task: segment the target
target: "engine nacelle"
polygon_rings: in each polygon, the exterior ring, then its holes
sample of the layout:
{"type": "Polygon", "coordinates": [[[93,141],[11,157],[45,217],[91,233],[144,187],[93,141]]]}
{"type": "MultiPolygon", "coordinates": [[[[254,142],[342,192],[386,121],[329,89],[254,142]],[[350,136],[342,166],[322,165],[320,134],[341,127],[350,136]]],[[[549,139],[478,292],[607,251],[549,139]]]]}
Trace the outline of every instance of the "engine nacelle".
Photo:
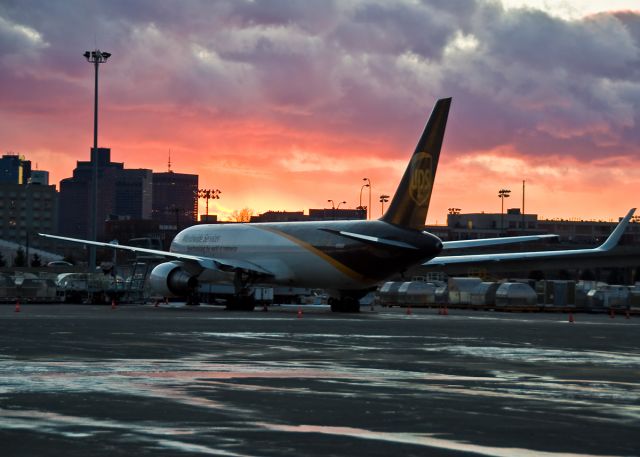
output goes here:
{"type": "Polygon", "coordinates": [[[166,262],[156,266],[151,272],[149,278],[149,284],[153,293],[167,297],[179,297],[188,296],[191,292],[195,290],[198,285],[197,277],[189,273],[182,268],[180,264],[172,262],[166,262]]]}

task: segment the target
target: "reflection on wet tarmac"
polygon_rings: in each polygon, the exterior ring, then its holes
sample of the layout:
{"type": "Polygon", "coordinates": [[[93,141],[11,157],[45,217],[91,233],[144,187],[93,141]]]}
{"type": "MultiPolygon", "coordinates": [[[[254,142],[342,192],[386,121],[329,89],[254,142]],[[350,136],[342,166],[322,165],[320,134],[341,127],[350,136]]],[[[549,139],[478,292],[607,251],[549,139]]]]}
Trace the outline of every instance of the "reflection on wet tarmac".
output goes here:
{"type": "MultiPolygon", "coordinates": [[[[425,435],[406,433],[387,433],[349,427],[334,427],[307,425],[292,426],[262,423],[261,425],[268,429],[281,431],[301,433],[316,433],[340,436],[348,436],[360,439],[376,440],[410,444],[464,452],[469,452],[481,455],[500,457],[591,457],[591,455],[582,453],[578,454],[573,453],[532,451],[527,449],[517,448],[503,448],[477,445],[425,435]]],[[[600,455],[597,457],[614,457],[600,455]]]]}
{"type": "MultiPolygon", "coordinates": [[[[596,347],[576,348],[549,346],[516,338],[493,338],[491,332],[476,336],[471,332],[426,332],[420,327],[383,333],[352,321],[346,331],[299,330],[290,326],[292,319],[271,318],[285,327],[277,331],[265,330],[157,331],[142,337],[131,331],[111,331],[109,338],[129,338],[128,347],[168,347],[165,357],[117,357],[65,355],[0,356],[0,433],[25,431],[76,440],[103,439],[183,454],[222,455],[282,455],[278,446],[270,448],[268,443],[282,443],[301,435],[384,443],[417,447],[419,456],[427,448],[490,456],[542,456],[555,457],[629,455],[623,452],[606,452],[606,445],[595,452],[568,453],[575,448],[524,439],[500,446],[491,444],[504,438],[484,422],[497,421],[496,429],[509,430],[510,421],[529,421],[547,431],[572,422],[578,428],[640,424],[640,379],[624,377],[619,373],[640,372],[640,356],[633,347],[607,352],[596,347]],[[463,417],[475,424],[467,430],[455,427],[463,417]],[[262,440],[264,448],[255,450],[248,436],[262,440]]],[[[71,332],[51,330],[50,337],[66,338],[71,332]]],[[[292,450],[288,455],[300,455],[300,448],[292,450]]]]}

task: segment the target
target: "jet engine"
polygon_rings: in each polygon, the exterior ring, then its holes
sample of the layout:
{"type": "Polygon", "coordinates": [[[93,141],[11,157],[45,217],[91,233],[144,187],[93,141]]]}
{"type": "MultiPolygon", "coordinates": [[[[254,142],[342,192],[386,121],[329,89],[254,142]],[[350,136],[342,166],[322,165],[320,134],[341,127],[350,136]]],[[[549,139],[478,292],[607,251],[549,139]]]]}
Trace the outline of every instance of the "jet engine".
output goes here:
{"type": "Polygon", "coordinates": [[[149,276],[149,283],[151,288],[154,293],[167,297],[172,296],[180,297],[181,296],[187,296],[194,291],[198,284],[197,276],[190,273],[183,269],[180,263],[172,262],[165,262],[154,267],[149,276]]]}

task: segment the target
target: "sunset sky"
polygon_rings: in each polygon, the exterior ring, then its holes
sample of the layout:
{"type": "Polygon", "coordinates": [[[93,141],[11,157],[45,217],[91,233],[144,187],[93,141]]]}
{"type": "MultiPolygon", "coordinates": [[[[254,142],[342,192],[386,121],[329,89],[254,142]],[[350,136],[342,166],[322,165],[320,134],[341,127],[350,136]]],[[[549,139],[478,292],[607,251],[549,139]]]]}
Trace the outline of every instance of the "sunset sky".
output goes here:
{"type": "Polygon", "coordinates": [[[357,207],[364,176],[372,179],[373,215],[380,217],[379,195],[393,193],[436,99],[452,96],[453,102],[427,222],[444,224],[448,207],[461,208],[463,212],[500,212],[499,188],[512,189],[507,207],[520,207],[522,180],[526,180],[526,210],[545,218],[561,217],[615,220],[640,203],[640,1],[465,0],[345,1],[162,1],[61,1],[1,0],[0,5],[0,152],[22,153],[39,168],[50,171],[52,185],[71,175],[77,160],[88,160],[93,134],[93,69],[81,54],[96,47],[114,54],[100,69],[100,111],[99,146],[111,148],[113,161],[124,162],[126,167],[166,171],[169,149],[173,171],[200,174],[200,187],[222,189],[222,199],[210,202],[210,212],[224,219],[235,209],[298,211],[326,207],[328,199],[348,202],[341,207],[357,207]]]}

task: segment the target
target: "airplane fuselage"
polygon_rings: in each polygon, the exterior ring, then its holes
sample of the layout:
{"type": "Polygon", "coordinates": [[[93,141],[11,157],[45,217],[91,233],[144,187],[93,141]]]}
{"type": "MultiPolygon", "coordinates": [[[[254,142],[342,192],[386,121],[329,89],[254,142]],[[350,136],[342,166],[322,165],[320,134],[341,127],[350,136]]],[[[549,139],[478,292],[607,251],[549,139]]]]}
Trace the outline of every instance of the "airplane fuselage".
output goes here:
{"type": "MultiPolygon", "coordinates": [[[[171,245],[172,252],[231,260],[243,259],[272,273],[259,281],[264,283],[339,290],[352,290],[370,287],[396,273],[435,257],[443,247],[440,239],[429,233],[400,227],[381,221],[335,221],[200,225],[189,227],[178,234],[171,245]]],[[[212,270],[200,273],[199,282],[229,280],[228,276],[212,270]]]]}

